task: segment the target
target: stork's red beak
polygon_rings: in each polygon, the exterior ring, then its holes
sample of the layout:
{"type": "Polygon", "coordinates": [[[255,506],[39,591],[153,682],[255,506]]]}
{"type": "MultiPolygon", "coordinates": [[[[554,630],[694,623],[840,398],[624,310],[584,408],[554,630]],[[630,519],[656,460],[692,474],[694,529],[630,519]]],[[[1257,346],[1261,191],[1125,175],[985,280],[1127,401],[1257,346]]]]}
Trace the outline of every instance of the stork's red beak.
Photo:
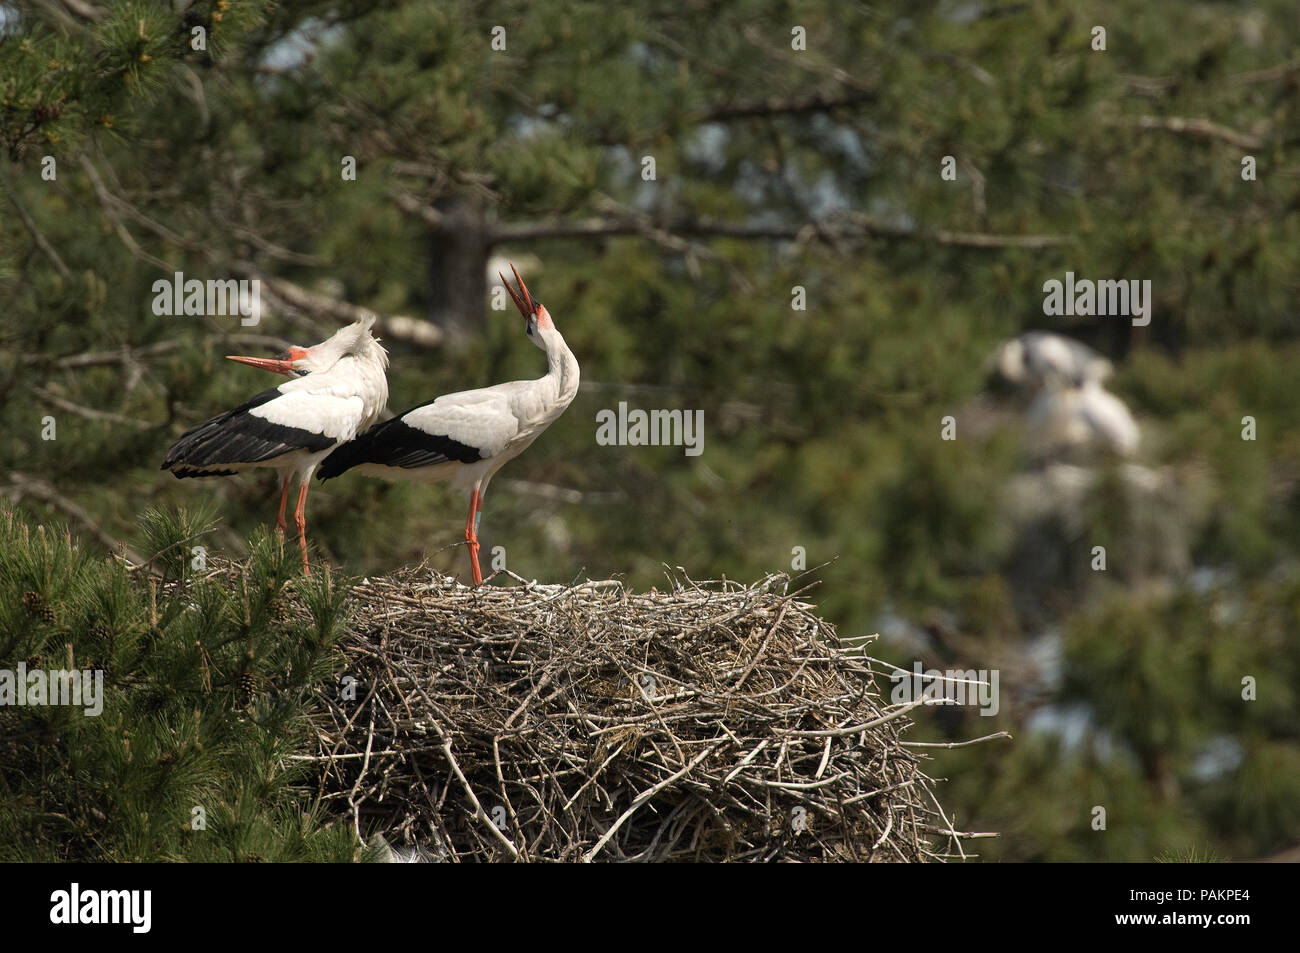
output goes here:
{"type": "Polygon", "coordinates": [[[516,293],[502,273],[498,272],[504,286],[511,296],[521,314],[526,317],[536,313],[539,307],[531,297],[522,278],[512,262],[511,268],[520,290],[520,294],[516,293]]]}
{"type": "Polygon", "coordinates": [[[287,376],[291,376],[297,373],[296,362],[307,356],[307,349],[296,347],[290,347],[287,351],[275,358],[261,358],[229,355],[227,359],[253,367],[274,372],[287,376]]]}

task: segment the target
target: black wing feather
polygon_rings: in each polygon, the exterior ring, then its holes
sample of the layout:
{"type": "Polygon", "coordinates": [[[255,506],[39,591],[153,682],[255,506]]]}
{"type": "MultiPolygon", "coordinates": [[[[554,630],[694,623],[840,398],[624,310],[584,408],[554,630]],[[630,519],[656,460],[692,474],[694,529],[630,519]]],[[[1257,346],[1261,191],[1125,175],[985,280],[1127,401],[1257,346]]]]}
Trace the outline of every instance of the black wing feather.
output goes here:
{"type": "Polygon", "coordinates": [[[297,450],[319,451],[329,448],[335,441],[327,435],[274,423],[251,414],[251,410],[282,395],[277,387],[258,394],[240,406],[207,421],[186,432],[170,449],[161,468],[171,470],[177,478],[231,474],[236,471],[226,469],[232,464],[262,463],[297,450]]]}
{"type": "Polygon", "coordinates": [[[317,472],[317,478],[323,480],[331,479],[356,466],[371,463],[407,469],[424,467],[453,461],[472,463],[482,459],[479,449],[457,441],[446,435],[431,434],[405,423],[400,415],[373,427],[364,434],[338,448],[324,459],[317,472]]]}

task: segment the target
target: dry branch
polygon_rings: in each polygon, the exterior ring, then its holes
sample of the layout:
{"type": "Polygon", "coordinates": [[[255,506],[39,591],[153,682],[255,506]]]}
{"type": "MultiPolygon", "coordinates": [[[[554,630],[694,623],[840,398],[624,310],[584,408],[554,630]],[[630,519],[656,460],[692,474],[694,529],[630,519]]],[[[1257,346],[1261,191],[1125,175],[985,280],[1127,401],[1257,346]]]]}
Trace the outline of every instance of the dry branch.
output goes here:
{"type": "Polygon", "coordinates": [[[247,261],[234,261],[229,264],[235,274],[260,281],[263,293],[273,305],[291,308],[308,313],[325,315],[342,324],[349,324],[370,316],[377,318],[376,333],[424,347],[438,347],[442,342],[443,330],[431,322],[403,315],[393,315],[376,312],[339,298],[312,291],[284,278],[273,276],[247,261]]]}
{"type": "Polygon", "coordinates": [[[1262,148],[1265,142],[1261,136],[1242,132],[1206,119],[1143,115],[1129,119],[1132,125],[1144,130],[1159,130],[1203,140],[1220,140],[1241,149],[1254,150],[1262,148]]]}
{"type": "Polygon", "coordinates": [[[115,538],[89,515],[84,508],[61,494],[47,482],[17,471],[9,472],[11,485],[0,491],[16,501],[20,501],[25,497],[30,497],[49,505],[100,541],[109,552],[121,554],[129,563],[138,564],[144,561],[143,557],[123,542],[115,538]]]}

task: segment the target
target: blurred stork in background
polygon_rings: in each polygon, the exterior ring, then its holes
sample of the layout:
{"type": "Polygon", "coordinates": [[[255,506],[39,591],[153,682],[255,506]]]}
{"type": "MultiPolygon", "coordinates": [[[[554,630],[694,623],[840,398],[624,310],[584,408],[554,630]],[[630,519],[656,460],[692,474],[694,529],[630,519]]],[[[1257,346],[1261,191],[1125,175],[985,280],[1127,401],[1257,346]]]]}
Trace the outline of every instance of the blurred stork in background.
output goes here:
{"type": "Polygon", "coordinates": [[[1030,331],[1004,342],[997,349],[991,362],[998,374],[1008,382],[1019,387],[1039,389],[1048,386],[1079,386],[1088,381],[1100,382],[1113,374],[1113,366],[1110,361],[1080,342],[1054,333],[1030,331]]]}
{"type": "Polygon", "coordinates": [[[1140,429],[1126,405],[1102,386],[1114,370],[1110,361],[1080,342],[1050,332],[1028,332],[1001,344],[989,362],[998,377],[1032,397],[1026,416],[1026,437],[1031,454],[1042,459],[1100,447],[1123,456],[1132,456],[1140,442],[1140,429]]]}
{"type": "MultiPolygon", "coordinates": [[[[1150,467],[1133,459],[1141,441],[1140,428],[1125,403],[1103,386],[1114,370],[1110,361],[1081,342],[1053,333],[1035,330],[1001,343],[986,364],[996,384],[1009,385],[1019,398],[999,402],[1022,429],[1029,461],[1006,480],[1003,515],[1014,545],[1014,577],[1018,590],[1031,595],[1054,583],[1077,593],[1086,593],[1094,577],[1089,561],[1066,558],[1102,519],[1107,521],[1125,556],[1117,572],[1134,585],[1140,579],[1162,582],[1187,570],[1191,563],[1189,527],[1201,521],[1204,507],[1195,472],[1182,473],[1169,466],[1150,467]]],[[[1028,596],[1021,612],[1030,619],[1037,610],[1028,596]]]]}

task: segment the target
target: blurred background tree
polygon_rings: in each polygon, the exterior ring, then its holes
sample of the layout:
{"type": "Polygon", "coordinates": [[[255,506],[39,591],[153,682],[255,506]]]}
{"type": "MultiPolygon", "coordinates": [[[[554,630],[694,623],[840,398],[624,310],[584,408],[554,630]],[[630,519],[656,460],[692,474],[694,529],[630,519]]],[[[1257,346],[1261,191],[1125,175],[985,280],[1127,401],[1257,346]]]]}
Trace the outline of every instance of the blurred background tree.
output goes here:
{"type": "MultiPolygon", "coordinates": [[[[156,469],[168,445],[186,428],[268,385],[220,357],[317,342],[364,309],[380,314],[395,412],[442,393],[542,373],[512,311],[493,309],[491,263],[516,260],[581,360],[584,387],[564,418],[495,481],[483,525],[484,553],[504,544],[509,569],[553,582],[617,574],[648,587],[669,563],[701,576],[751,577],[789,564],[800,546],[824,614],[849,638],[882,631],[873,652],[902,667],[999,668],[1004,702],[996,719],[948,709],[922,715],[916,737],[955,741],[1006,728],[1016,739],[938,753],[959,828],[1004,831],[984,852],[998,859],[1253,858],[1299,844],[1300,403],[1293,397],[1298,335],[1300,24],[1283,0],[1232,3],[650,3],[630,10],[568,0],[523,3],[207,0],[0,0],[0,288],[0,484],[8,496],[110,548],[131,537],[142,510],[215,501],[223,521],[211,545],[237,557],[275,506],[274,474],[178,483],[156,469]],[[1022,414],[986,391],[986,359],[998,342],[1027,328],[1047,328],[1092,344],[1117,364],[1112,383],[1142,424],[1143,492],[1111,461],[1089,461],[1070,500],[1022,448],[1022,414]],[[1042,284],[1064,275],[1151,280],[1155,298],[1149,327],[1113,317],[1045,318],[1042,284]],[[596,446],[595,413],[618,405],[704,410],[705,450],[596,446]],[[173,276],[261,279],[262,320],[154,315],[153,283],[173,276]],[[1091,829],[1093,806],[1107,807],[1108,830],[1091,829]],[[1095,545],[1106,546],[1107,570],[1090,569],[1095,545]],[[1241,700],[1245,677],[1257,679],[1258,701],[1241,700]],[[956,418],[957,440],[940,439],[946,415],[956,418]]],[[[362,574],[416,562],[460,573],[463,501],[450,491],[349,478],[313,490],[311,536],[322,557],[362,574]]]]}

